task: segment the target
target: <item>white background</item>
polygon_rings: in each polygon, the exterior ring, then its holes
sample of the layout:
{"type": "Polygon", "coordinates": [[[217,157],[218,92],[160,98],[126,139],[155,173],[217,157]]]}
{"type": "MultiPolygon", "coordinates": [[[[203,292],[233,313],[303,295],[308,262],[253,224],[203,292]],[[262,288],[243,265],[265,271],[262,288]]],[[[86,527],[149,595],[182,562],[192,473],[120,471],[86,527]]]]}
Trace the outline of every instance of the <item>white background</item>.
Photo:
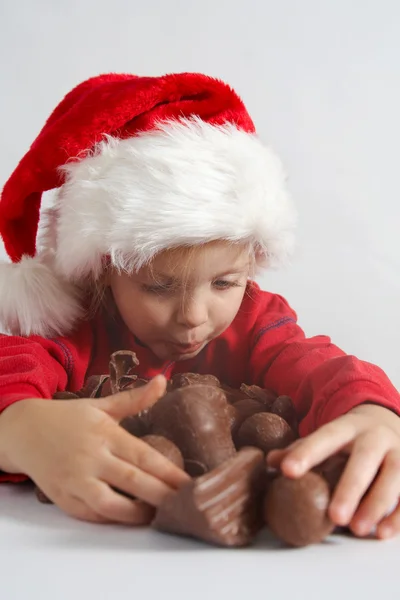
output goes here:
{"type": "MultiPolygon", "coordinates": [[[[398,168],[400,129],[400,5],[398,0],[94,0],[0,0],[0,180],[4,183],[58,101],[79,81],[101,72],[118,71],[149,75],[183,71],[200,71],[227,80],[242,95],[263,139],[280,153],[288,169],[290,187],[299,211],[298,253],[291,268],[279,273],[266,273],[261,282],[264,287],[284,294],[299,314],[299,320],[308,334],[327,333],[345,350],[382,366],[400,388],[400,298],[399,185],[398,168]]],[[[6,600],[26,598],[113,598],[123,596],[153,598],[239,598],[252,597],[309,598],[398,598],[399,539],[385,544],[348,540],[300,551],[279,551],[268,543],[247,552],[216,551],[186,540],[163,538],[154,533],[99,527],[73,522],[54,508],[36,504],[23,488],[2,486],[0,508],[0,553],[3,575],[0,596],[6,600]]]]}
{"type": "Polygon", "coordinates": [[[299,321],[308,335],[327,334],[345,351],[380,365],[400,388],[400,353],[397,339],[400,332],[400,213],[398,168],[400,129],[400,6],[397,0],[145,0],[56,0],[0,0],[0,182],[5,182],[57,103],[77,82],[101,72],[116,71],[148,75],[195,70],[225,79],[242,95],[263,140],[279,151],[287,168],[290,188],[299,211],[298,250],[292,266],[281,273],[266,273],[261,280],[262,287],[284,294],[299,316],[299,321]]]}

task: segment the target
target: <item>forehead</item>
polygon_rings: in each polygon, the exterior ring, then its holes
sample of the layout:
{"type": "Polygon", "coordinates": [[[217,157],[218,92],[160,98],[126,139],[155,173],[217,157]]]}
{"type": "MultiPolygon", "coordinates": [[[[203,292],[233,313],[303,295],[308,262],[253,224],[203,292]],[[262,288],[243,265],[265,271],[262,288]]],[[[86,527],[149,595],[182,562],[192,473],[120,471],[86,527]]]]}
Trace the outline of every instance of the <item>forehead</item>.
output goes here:
{"type": "Polygon", "coordinates": [[[234,244],[227,242],[219,241],[197,246],[183,247],[169,250],[159,254],[146,269],[147,273],[155,277],[170,277],[175,279],[202,278],[214,277],[218,275],[233,273],[245,272],[250,266],[251,258],[248,245],[240,244],[234,244]]]}

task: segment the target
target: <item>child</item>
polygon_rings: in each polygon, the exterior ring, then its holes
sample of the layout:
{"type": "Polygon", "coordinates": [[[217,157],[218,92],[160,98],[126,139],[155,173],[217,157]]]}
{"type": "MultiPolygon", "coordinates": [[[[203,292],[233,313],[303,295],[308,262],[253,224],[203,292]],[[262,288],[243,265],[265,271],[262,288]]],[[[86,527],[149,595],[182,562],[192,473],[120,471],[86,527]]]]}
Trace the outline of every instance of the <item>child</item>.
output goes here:
{"type": "Polygon", "coordinates": [[[283,263],[292,248],[294,217],[279,159],[257,139],[252,122],[240,98],[225,83],[196,73],[151,77],[110,74],[92,78],[73,89],[49,117],[47,123],[4,187],[0,207],[0,232],[13,264],[1,265],[0,318],[12,335],[0,337],[0,465],[2,481],[18,481],[30,476],[55,503],[74,517],[99,522],[145,523],[165,495],[185,481],[188,476],[140,440],[128,435],[117,422],[153,403],[164,393],[167,378],[178,372],[212,373],[227,385],[256,384],[292,397],[301,420],[301,439],[286,450],[271,452],[267,461],[295,478],[342,449],[351,455],[330,507],[330,516],[337,525],[349,525],[356,535],[365,536],[377,525],[377,537],[388,537],[400,532],[400,396],[380,369],[343,353],[325,337],[306,338],[296,322],[296,315],[282,297],[261,290],[252,279],[257,268],[283,263]],[[155,379],[143,388],[98,400],[47,401],[59,390],[78,390],[89,375],[107,373],[109,354],[116,349],[132,349],[139,357],[138,376],[155,379]],[[55,207],[43,216],[36,250],[41,193],[59,187],[55,207]],[[115,489],[140,498],[139,505],[115,489]]]}

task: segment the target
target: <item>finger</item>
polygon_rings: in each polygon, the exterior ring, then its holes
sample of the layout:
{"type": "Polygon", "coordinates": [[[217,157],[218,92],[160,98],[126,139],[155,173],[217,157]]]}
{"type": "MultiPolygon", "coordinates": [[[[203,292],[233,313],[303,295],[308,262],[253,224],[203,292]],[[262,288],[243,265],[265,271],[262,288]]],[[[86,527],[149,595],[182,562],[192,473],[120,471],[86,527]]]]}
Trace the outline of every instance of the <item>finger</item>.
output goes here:
{"type": "Polygon", "coordinates": [[[156,450],[140,439],[133,436],[119,427],[117,433],[110,442],[110,449],[111,453],[132,467],[135,467],[159,480],[171,488],[176,489],[190,479],[187,474],[156,450]]]}
{"type": "Polygon", "coordinates": [[[62,510],[70,516],[79,520],[95,523],[107,524],[113,522],[108,519],[92,510],[87,504],[80,499],[72,496],[67,497],[59,502],[55,499],[55,504],[62,510]]]}
{"type": "Polygon", "coordinates": [[[119,422],[124,418],[138,413],[154,404],[166,391],[166,378],[162,375],[158,375],[144,386],[128,390],[105,398],[97,399],[93,402],[93,406],[102,410],[119,422]]]}
{"type": "Polygon", "coordinates": [[[281,469],[284,474],[289,477],[299,477],[303,475],[309,470],[326,459],[344,448],[349,442],[353,440],[356,433],[355,428],[351,420],[339,418],[323,426],[308,436],[298,441],[297,445],[293,444],[292,448],[281,460],[281,469]]]}
{"type": "Polygon", "coordinates": [[[300,444],[304,440],[297,440],[285,448],[281,449],[277,449],[269,451],[266,457],[267,463],[271,468],[280,468],[281,464],[283,460],[288,454],[292,452],[292,450],[300,444]]]}
{"type": "Polygon", "coordinates": [[[391,451],[385,457],[380,472],[367,496],[362,502],[351,523],[351,528],[356,535],[367,535],[397,504],[400,493],[400,451],[391,451]]]}
{"type": "Polygon", "coordinates": [[[381,465],[387,451],[387,443],[385,439],[373,432],[374,433],[367,433],[357,438],[355,442],[343,473],[337,485],[330,505],[329,512],[331,518],[335,524],[344,526],[349,524],[358,506],[361,499],[364,495],[374,479],[381,465]]]}
{"type": "Polygon", "coordinates": [[[101,478],[108,484],[119,490],[146,502],[153,506],[159,506],[162,502],[174,489],[164,483],[155,477],[124,461],[114,457],[111,457],[104,466],[101,473],[101,478]]]}
{"type": "Polygon", "coordinates": [[[97,480],[93,480],[82,489],[82,498],[87,505],[93,512],[110,521],[115,522],[133,525],[145,525],[151,522],[154,516],[154,508],[142,501],[125,497],[110,488],[108,484],[102,481],[97,480]]]}
{"type": "Polygon", "coordinates": [[[393,512],[387,517],[381,521],[377,528],[377,537],[383,539],[387,539],[396,535],[400,533],[400,501],[397,506],[393,512]]]}

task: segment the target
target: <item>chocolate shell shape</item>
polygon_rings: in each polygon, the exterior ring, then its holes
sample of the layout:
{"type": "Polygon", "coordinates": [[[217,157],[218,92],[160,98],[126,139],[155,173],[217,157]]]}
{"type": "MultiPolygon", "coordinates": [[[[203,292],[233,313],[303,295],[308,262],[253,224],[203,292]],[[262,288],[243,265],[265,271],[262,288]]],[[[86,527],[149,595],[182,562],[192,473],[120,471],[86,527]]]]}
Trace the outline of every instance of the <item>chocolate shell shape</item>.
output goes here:
{"type": "Polygon", "coordinates": [[[251,446],[258,447],[266,453],[274,449],[280,449],[289,445],[296,437],[293,431],[289,426],[287,422],[277,415],[264,412],[254,414],[244,421],[239,430],[236,437],[238,447],[251,446]]]}
{"type": "Polygon", "coordinates": [[[267,389],[262,388],[256,385],[251,385],[241,384],[240,391],[244,393],[248,398],[252,398],[258,400],[264,404],[267,409],[271,407],[277,396],[271,391],[267,389]]]}
{"type": "Polygon", "coordinates": [[[151,433],[167,437],[177,445],[186,461],[195,461],[204,465],[207,470],[211,470],[226,460],[235,455],[236,451],[232,441],[230,429],[230,416],[228,410],[228,404],[222,390],[215,386],[191,385],[173,391],[162,397],[150,410],[151,428],[151,433]]]}
{"type": "Polygon", "coordinates": [[[157,510],[153,526],[162,531],[194,537],[218,545],[230,547],[247,546],[262,526],[262,499],[265,482],[264,458],[262,452],[253,448],[242,449],[235,456],[207,474],[185,484],[176,492],[169,495],[157,510]]]}
{"type": "Polygon", "coordinates": [[[220,387],[220,383],[217,377],[213,375],[206,374],[190,373],[177,373],[172,377],[171,384],[172,389],[176,389],[192,385],[210,385],[220,387]]]}
{"type": "Polygon", "coordinates": [[[291,479],[280,476],[270,482],[266,494],[264,504],[264,518],[267,525],[274,534],[289,545],[299,547],[321,542],[336,528],[327,515],[327,511],[330,501],[330,492],[328,484],[321,476],[313,472],[309,472],[299,479],[291,479]]]}
{"type": "Polygon", "coordinates": [[[182,469],[184,468],[184,461],[182,455],[180,451],[175,444],[166,438],[162,436],[152,435],[146,435],[141,439],[156,450],[177,466],[182,469]]]}
{"type": "MultiPolygon", "coordinates": [[[[78,393],[81,398],[95,398],[102,397],[103,393],[103,388],[109,379],[109,375],[93,375],[88,378],[84,386],[78,393]]],[[[108,392],[112,391],[108,386],[108,392]]]]}
{"type": "Polygon", "coordinates": [[[133,375],[133,371],[139,364],[136,354],[134,352],[122,350],[122,351],[114,352],[111,356],[109,364],[110,377],[111,381],[111,388],[112,394],[115,394],[130,386],[133,381],[137,379],[137,375],[133,375]]]}
{"type": "Polygon", "coordinates": [[[290,397],[286,396],[279,396],[273,403],[270,408],[270,412],[279,416],[285,420],[297,434],[298,428],[298,419],[296,411],[293,402],[290,397]]]}

